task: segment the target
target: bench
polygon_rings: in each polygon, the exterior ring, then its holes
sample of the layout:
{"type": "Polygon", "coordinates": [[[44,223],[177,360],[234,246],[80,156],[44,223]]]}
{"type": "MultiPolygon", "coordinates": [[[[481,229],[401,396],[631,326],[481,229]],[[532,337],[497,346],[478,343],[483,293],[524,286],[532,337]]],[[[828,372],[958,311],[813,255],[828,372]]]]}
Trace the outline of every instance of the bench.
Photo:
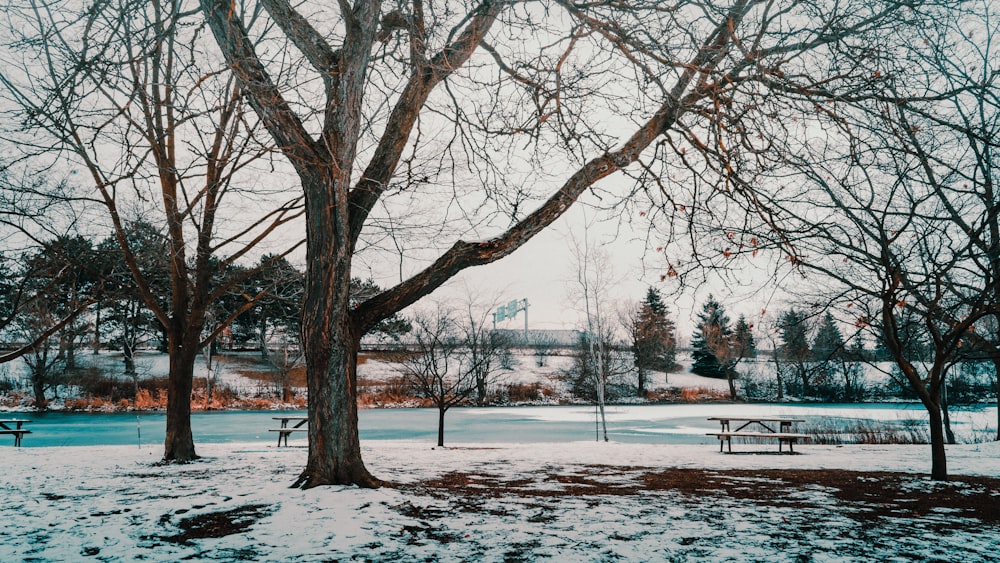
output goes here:
{"type": "Polygon", "coordinates": [[[0,429],[0,434],[10,434],[14,435],[14,447],[21,447],[22,438],[24,434],[31,433],[31,431],[26,429],[0,429]]]}
{"type": "Polygon", "coordinates": [[[295,432],[304,432],[308,431],[308,428],[280,428],[276,429],[269,429],[269,432],[278,432],[278,445],[280,448],[283,440],[285,446],[288,446],[288,436],[295,432]]]}
{"type": "Polygon", "coordinates": [[[804,441],[810,439],[810,435],[798,433],[784,432],[748,432],[736,431],[734,432],[721,432],[707,433],[707,435],[716,436],[719,440],[720,448],[720,452],[723,452],[723,441],[728,447],[728,452],[732,453],[731,444],[732,438],[749,438],[765,440],[777,440],[779,444],[779,454],[783,451],[783,444],[788,444],[788,453],[794,454],[793,444],[801,440],[804,441]]]}

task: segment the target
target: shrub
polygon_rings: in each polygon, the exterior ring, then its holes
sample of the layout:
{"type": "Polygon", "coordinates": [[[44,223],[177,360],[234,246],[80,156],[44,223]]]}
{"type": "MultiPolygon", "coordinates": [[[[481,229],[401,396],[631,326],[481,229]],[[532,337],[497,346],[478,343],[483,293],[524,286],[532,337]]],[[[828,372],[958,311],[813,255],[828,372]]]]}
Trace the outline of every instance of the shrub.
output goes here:
{"type": "Polygon", "coordinates": [[[116,376],[107,375],[98,368],[93,367],[74,369],[68,383],[78,386],[80,395],[98,397],[112,401],[117,402],[123,399],[130,400],[135,397],[135,388],[133,382],[129,379],[116,376]]]}
{"type": "Polygon", "coordinates": [[[524,403],[536,401],[554,397],[555,391],[539,382],[532,383],[514,383],[505,385],[498,389],[496,400],[497,402],[524,403]]]}

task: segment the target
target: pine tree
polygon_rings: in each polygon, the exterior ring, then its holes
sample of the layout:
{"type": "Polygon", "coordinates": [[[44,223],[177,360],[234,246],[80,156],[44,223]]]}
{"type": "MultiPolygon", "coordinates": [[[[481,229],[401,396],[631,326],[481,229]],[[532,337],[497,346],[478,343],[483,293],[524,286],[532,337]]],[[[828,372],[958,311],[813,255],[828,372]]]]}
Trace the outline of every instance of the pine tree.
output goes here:
{"type": "Polygon", "coordinates": [[[797,311],[793,308],[781,314],[779,318],[779,326],[781,330],[781,337],[782,343],[781,350],[782,356],[794,365],[802,387],[802,394],[808,394],[810,387],[810,374],[805,366],[810,354],[807,332],[807,318],[805,314],[797,311]]]}
{"type": "Polygon", "coordinates": [[[738,319],[734,331],[734,340],[737,356],[741,358],[756,357],[756,343],[752,331],[752,327],[746,320],[745,316],[741,314],[738,319]]]}
{"type": "Polygon", "coordinates": [[[645,373],[649,370],[670,371],[675,363],[675,348],[674,323],[668,318],[668,310],[656,288],[649,287],[644,301],[640,305],[632,326],[633,346],[636,367],[639,373],[639,389],[640,395],[644,390],[645,373]]]}
{"type": "Polygon", "coordinates": [[[719,357],[721,355],[728,356],[730,350],[732,331],[730,327],[730,320],[723,306],[710,294],[698,317],[699,321],[692,339],[692,356],[694,360],[691,371],[699,375],[717,378],[727,378],[725,368],[719,357]]]}
{"type": "Polygon", "coordinates": [[[814,338],[812,348],[812,352],[816,360],[823,362],[841,356],[845,351],[845,343],[841,331],[837,326],[834,318],[830,312],[827,312],[823,318],[814,338]]]}

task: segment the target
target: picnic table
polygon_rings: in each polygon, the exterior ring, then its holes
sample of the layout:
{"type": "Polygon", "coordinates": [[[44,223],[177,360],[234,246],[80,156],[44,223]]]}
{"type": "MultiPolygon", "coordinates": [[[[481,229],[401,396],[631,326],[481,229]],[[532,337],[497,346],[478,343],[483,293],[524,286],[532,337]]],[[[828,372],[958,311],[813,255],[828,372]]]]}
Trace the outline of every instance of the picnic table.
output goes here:
{"type": "Polygon", "coordinates": [[[718,432],[712,432],[706,434],[719,438],[720,452],[723,452],[723,442],[728,446],[728,452],[732,453],[731,442],[733,437],[750,438],[764,440],[777,440],[779,444],[779,454],[783,451],[783,445],[788,443],[788,453],[794,453],[793,446],[796,442],[808,440],[810,435],[792,432],[792,428],[795,423],[804,422],[804,419],[800,419],[781,417],[711,417],[707,420],[719,422],[722,429],[718,432]],[[731,430],[733,422],[742,423],[735,430],[731,430]],[[751,426],[752,430],[744,430],[751,426]]]}
{"type": "Polygon", "coordinates": [[[0,420],[0,434],[10,434],[14,435],[14,447],[21,447],[22,438],[24,434],[30,433],[32,431],[22,428],[23,424],[32,422],[31,420],[25,419],[7,419],[3,420],[0,420]]]}
{"type": "Polygon", "coordinates": [[[288,444],[288,437],[295,432],[306,432],[308,427],[303,428],[308,422],[308,417],[304,416],[280,416],[271,418],[280,421],[280,428],[274,429],[269,429],[269,432],[278,432],[278,447],[282,447],[282,441],[287,448],[288,444]],[[288,425],[294,422],[294,425],[290,426],[288,425]]]}

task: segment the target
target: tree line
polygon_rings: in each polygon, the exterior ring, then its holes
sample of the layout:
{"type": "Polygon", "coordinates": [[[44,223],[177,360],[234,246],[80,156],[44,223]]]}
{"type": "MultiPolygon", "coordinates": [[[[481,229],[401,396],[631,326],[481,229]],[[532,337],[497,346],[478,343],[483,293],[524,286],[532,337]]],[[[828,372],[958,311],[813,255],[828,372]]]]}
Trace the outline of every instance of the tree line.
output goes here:
{"type": "MultiPolygon", "coordinates": [[[[82,235],[57,237],[17,256],[0,256],[3,298],[0,302],[0,338],[7,346],[2,361],[21,358],[27,367],[36,409],[45,409],[52,391],[77,369],[77,354],[85,350],[97,355],[102,350],[120,351],[122,359],[121,373],[133,381],[133,392],[139,389],[135,358],[138,350],[150,346],[167,353],[168,332],[141,298],[113,236],[93,241],[82,235]]],[[[283,256],[264,255],[252,266],[229,263],[219,270],[213,283],[228,289],[206,307],[205,345],[213,350],[232,347],[256,349],[275,372],[276,383],[286,401],[291,393],[288,370],[301,357],[300,326],[304,274],[283,256]]],[[[143,269],[159,303],[171,302],[166,237],[148,222],[136,221],[126,226],[132,252],[143,265],[143,269]]],[[[408,320],[394,315],[376,326],[372,332],[382,338],[395,338],[411,329],[408,320]]],[[[372,280],[351,279],[351,293],[359,300],[380,290],[372,280]]]]}

